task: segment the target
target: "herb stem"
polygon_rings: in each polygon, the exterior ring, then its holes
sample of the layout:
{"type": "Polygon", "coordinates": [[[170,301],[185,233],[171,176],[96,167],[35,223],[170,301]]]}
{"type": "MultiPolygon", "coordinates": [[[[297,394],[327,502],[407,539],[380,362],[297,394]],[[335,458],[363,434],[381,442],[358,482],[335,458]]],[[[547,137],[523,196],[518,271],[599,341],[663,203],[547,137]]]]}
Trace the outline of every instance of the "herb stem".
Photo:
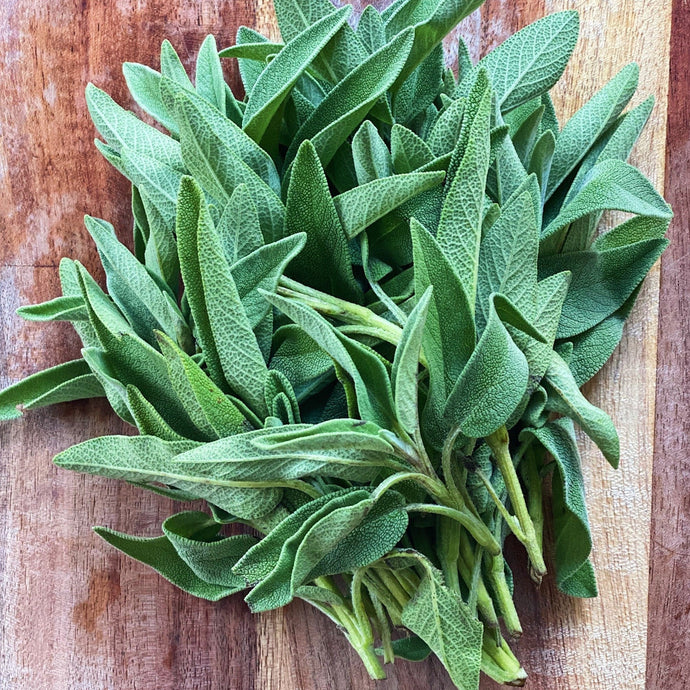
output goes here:
{"type": "Polygon", "coordinates": [[[460,544],[460,534],[462,527],[455,521],[447,517],[440,517],[438,521],[437,533],[437,537],[439,544],[438,555],[445,581],[447,587],[456,593],[460,593],[460,588],[458,568],[458,563],[460,544]]]}
{"type": "MultiPolygon", "coordinates": [[[[505,575],[505,562],[502,554],[495,556],[487,556],[489,565],[488,570],[488,575],[496,600],[507,630],[510,636],[516,639],[522,635],[522,628],[512,596],[505,575]]],[[[499,541],[502,528],[500,518],[496,517],[495,536],[499,541]]]]}
{"type": "Polygon", "coordinates": [[[497,641],[492,635],[485,633],[483,638],[481,670],[499,684],[523,687],[528,676],[504,639],[497,641]]]}
{"type": "MultiPolygon", "coordinates": [[[[506,427],[502,427],[486,438],[500,472],[503,477],[507,491],[521,529],[523,537],[520,541],[525,545],[532,568],[531,573],[534,580],[539,583],[546,572],[541,546],[538,542],[535,527],[526,504],[523,492],[509,450],[509,437],[506,427]]],[[[511,524],[511,529],[515,530],[511,524]]]]}
{"type": "Polygon", "coordinates": [[[420,512],[441,515],[452,519],[458,522],[470,532],[477,542],[488,550],[491,554],[497,554],[501,551],[500,546],[487,526],[480,520],[467,510],[459,510],[445,506],[430,504],[409,504],[404,508],[409,512],[420,512]]]}
{"type": "MultiPolygon", "coordinates": [[[[398,326],[365,307],[332,296],[315,289],[311,288],[289,278],[281,276],[277,292],[283,296],[291,298],[311,307],[320,313],[350,325],[360,327],[359,332],[366,335],[371,335],[391,344],[398,346],[403,330],[398,326]]],[[[420,363],[428,369],[428,363],[424,355],[420,352],[420,363]]]]}
{"type": "MultiPolygon", "coordinates": [[[[480,574],[476,586],[476,602],[477,608],[486,626],[497,630],[499,626],[498,618],[493,601],[480,574]]],[[[460,574],[468,589],[472,589],[474,573],[474,567],[473,563],[474,557],[473,549],[468,536],[466,532],[462,532],[460,536],[460,549],[458,563],[458,567],[460,574]]]]}
{"type": "MultiPolygon", "coordinates": [[[[332,617],[344,630],[348,640],[360,657],[372,679],[384,679],[386,674],[373,648],[373,634],[370,621],[366,615],[360,615],[346,604],[339,605],[334,604],[330,606],[332,617]]],[[[315,580],[317,585],[334,592],[340,594],[340,591],[330,577],[320,577],[315,580]]],[[[317,606],[321,611],[325,609],[321,606],[317,606]]]]}

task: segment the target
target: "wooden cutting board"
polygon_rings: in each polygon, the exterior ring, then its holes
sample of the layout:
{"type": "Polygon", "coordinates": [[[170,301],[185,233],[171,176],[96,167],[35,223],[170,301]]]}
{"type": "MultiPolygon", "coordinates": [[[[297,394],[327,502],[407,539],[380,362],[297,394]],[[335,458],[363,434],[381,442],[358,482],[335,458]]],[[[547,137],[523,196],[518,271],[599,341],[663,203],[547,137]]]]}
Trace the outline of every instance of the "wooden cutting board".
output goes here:
{"type": "MultiPolygon", "coordinates": [[[[89,531],[95,523],[140,534],[158,534],[161,521],[175,510],[171,502],[117,482],[58,471],[49,461],[58,450],[96,435],[126,431],[101,400],[36,411],[0,428],[0,687],[9,689],[314,690],[451,688],[441,666],[432,661],[414,665],[399,663],[384,682],[372,683],[333,625],[301,602],[262,616],[251,616],[239,596],[214,605],[183,594],[142,565],[120,556],[89,531]]],[[[167,2],[163,0],[115,0],[111,2],[6,0],[0,3],[1,127],[0,134],[0,371],[3,385],[37,370],[78,356],[79,341],[66,324],[26,324],[13,314],[18,305],[46,300],[58,294],[58,257],[68,255],[95,269],[98,259],[81,222],[84,212],[111,220],[124,238],[131,227],[127,184],[96,152],[82,91],[90,80],[129,106],[120,66],[124,60],[156,65],[160,42],[168,37],[190,67],[204,35],[214,32],[220,46],[231,45],[238,25],[244,24],[276,37],[277,31],[270,0],[167,2]]],[[[559,595],[548,578],[538,593],[523,575],[517,582],[517,600],[526,634],[515,648],[531,676],[527,686],[535,690],[599,690],[644,688],[648,623],[649,539],[656,382],[659,275],[654,270],[642,291],[619,351],[585,392],[612,415],[621,433],[622,469],[613,472],[588,442],[582,439],[600,598],[581,602],[559,595]]],[[[578,8],[583,29],[576,53],[555,95],[560,116],[570,115],[627,62],[640,62],[642,91],[635,102],[652,92],[658,99],[652,118],[632,158],[661,190],[664,182],[671,3],[664,0],[490,0],[460,26],[475,59],[519,28],[551,11],[578,8]]],[[[649,675],[661,683],[664,676],[652,662],[649,675]]],[[[519,571],[524,555],[515,548],[512,561],[519,571]]],[[[668,589],[663,580],[655,586],[661,598],[668,589]]],[[[238,77],[231,64],[227,73],[235,85],[238,77]]],[[[668,645],[650,645],[660,656],[668,645]]],[[[664,688],[676,687],[667,673],[664,688]]]]}

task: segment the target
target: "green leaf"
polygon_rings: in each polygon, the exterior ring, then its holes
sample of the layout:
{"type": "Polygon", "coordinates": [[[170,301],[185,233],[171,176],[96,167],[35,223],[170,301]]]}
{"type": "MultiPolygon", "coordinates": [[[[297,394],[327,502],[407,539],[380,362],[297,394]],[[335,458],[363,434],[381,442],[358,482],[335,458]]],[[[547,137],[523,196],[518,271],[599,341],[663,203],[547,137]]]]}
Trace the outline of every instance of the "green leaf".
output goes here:
{"type": "Polygon", "coordinates": [[[30,321],[87,321],[88,317],[83,300],[80,296],[61,296],[40,304],[28,305],[18,308],[16,313],[23,318],[30,321]]]}
{"type": "Polygon", "coordinates": [[[407,525],[407,513],[402,509],[403,499],[399,494],[385,495],[376,502],[365,493],[366,498],[354,503],[353,499],[360,491],[333,499],[326,505],[328,512],[323,509],[310,517],[299,530],[284,543],[277,563],[271,572],[250,593],[245,599],[254,613],[285,605],[290,602],[299,587],[316,577],[350,571],[368,564],[383,556],[399,541],[407,525]]]}
{"type": "Polygon", "coordinates": [[[348,239],[354,238],[373,223],[414,197],[441,184],[445,176],[442,171],[435,172],[413,172],[405,174],[393,175],[362,184],[335,197],[333,201],[348,239]]]}
{"type": "Polygon", "coordinates": [[[470,14],[481,5],[482,0],[443,0],[430,2],[426,0],[412,0],[402,4],[386,22],[386,32],[389,39],[402,31],[403,27],[414,26],[414,41],[408,58],[394,86],[396,90],[414,71],[462,19],[470,14]]]}
{"type": "Polygon", "coordinates": [[[331,359],[314,340],[295,324],[288,324],[277,330],[273,337],[273,354],[269,364],[269,369],[277,369],[286,375],[294,390],[298,400],[302,400],[319,391],[327,383],[333,380],[333,365],[331,359]]]}
{"type": "Polygon", "coordinates": [[[116,152],[120,152],[123,146],[127,146],[133,152],[153,159],[179,172],[184,172],[185,168],[178,143],[168,136],[141,121],[132,113],[122,108],[106,93],[89,83],[86,89],[86,99],[88,108],[96,128],[106,141],[116,152]]]}
{"type": "Polygon", "coordinates": [[[184,436],[172,429],[155,408],[142,394],[136,386],[129,384],[126,388],[126,394],[127,406],[140,434],[155,436],[166,441],[179,441],[189,437],[198,440],[195,430],[190,429],[184,436]]]}
{"type": "Polygon", "coordinates": [[[429,163],[434,160],[434,155],[427,143],[411,130],[396,123],[391,129],[391,151],[394,171],[398,174],[403,174],[411,172],[429,163]]]}
{"type": "Polygon", "coordinates": [[[550,172],[556,140],[551,130],[545,130],[535,143],[529,160],[525,167],[528,173],[536,175],[542,194],[542,202],[545,196],[547,184],[550,172]]]}
{"type": "Polygon", "coordinates": [[[199,50],[196,63],[195,80],[196,93],[218,109],[222,115],[226,116],[226,87],[215,39],[212,35],[208,35],[204,40],[199,50]]]}
{"type": "Polygon", "coordinates": [[[181,86],[193,92],[194,87],[183,66],[177,53],[170,42],[167,39],[162,42],[161,49],[161,76],[171,79],[181,86]]]}
{"type": "Polygon", "coordinates": [[[589,215],[606,210],[617,210],[653,218],[670,219],[673,215],[668,205],[639,170],[620,160],[607,160],[594,166],[584,179],[581,188],[575,196],[562,207],[557,217],[553,219],[543,231],[542,239],[548,238],[574,222],[589,215]]]}
{"type": "Polygon", "coordinates": [[[57,403],[104,396],[104,390],[83,359],[75,360],[35,373],[16,383],[9,386],[0,392],[0,421],[22,417],[17,407],[21,405],[22,409],[33,409],[57,403]]]}
{"type": "MultiPolygon", "coordinates": [[[[579,14],[571,10],[556,13],[546,16],[517,32],[482,59],[475,68],[475,71],[483,68],[487,71],[499,105],[502,111],[508,111],[536,97],[549,91],[561,76],[576,44],[579,30],[579,14]]],[[[466,78],[462,84],[468,83],[466,78]]]]}
{"type": "Polygon", "coordinates": [[[421,297],[405,323],[401,337],[395,353],[391,375],[393,393],[398,420],[403,428],[408,434],[413,435],[419,430],[418,389],[418,370],[425,325],[433,289],[430,285],[421,297]]]}
{"type": "Polygon", "coordinates": [[[241,301],[229,266],[226,261],[221,243],[214,227],[202,191],[193,179],[185,177],[182,182],[179,195],[177,231],[182,273],[190,306],[197,329],[198,336],[212,380],[222,389],[225,383],[259,415],[266,411],[263,393],[267,368],[241,301]]]}
{"type": "Polygon", "coordinates": [[[204,445],[177,458],[176,463],[181,471],[193,476],[206,476],[214,483],[222,483],[230,481],[275,483],[315,476],[322,476],[366,482],[374,480],[384,472],[405,467],[392,456],[392,447],[379,435],[380,427],[374,424],[351,419],[329,421],[316,425],[298,424],[267,428],[221,439],[204,445]]]}
{"type": "Polygon", "coordinates": [[[449,395],[443,414],[453,426],[458,426],[464,435],[471,438],[486,437],[505,424],[522,400],[528,385],[529,369],[525,356],[515,344],[496,312],[492,299],[488,321],[476,348],[449,395]]]}
{"type": "Polygon", "coordinates": [[[579,453],[572,423],[569,419],[563,418],[550,422],[540,429],[524,429],[520,435],[520,441],[532,436],[537,439],[555,460],[556,468],[552,479],[553,491],[552,501],[555,541],[556,582],[559,589],[569,595],[579,597],[597,597],[596,579],[589,559],[592,544],[585,499],[585,490],[579,453]]]}
{"type": "Polygon", "coordinates": [[[283,274],[288,264],[304,249],[306,241],[306,235],[303,231],[272,243],[261,246],[234,264],[231,268],[232,276],[250,325],[256,331],[257,326],[269,315],[270,306],[259,292],[259,289],[272,293],[277,287],[279,279],[283,274]]]}
{"type": "Polygon", "coordinates": [[[437,234],[437,241],[459,277],[472,313],[474,314],[479,262],[481,231],[484,213],[484,192],[489,164],[490,146],[489,132],[491,108],[491,92],[487,89],[471,125],[467,147],[443,203],[437,234]]]}
{"type": "Polygon", "coordinates": [[[638,286],[618,310],[590,329],[571,338],[573,346],[573,351],[568,363],[578,386],[582,386],[594,376],[609,359],[620,342],[623,332],[623,328],[639,293],[640,286],[638,286]]]}
{"type": "Polygon", "coordinates": [[[601,134],[616,119],[630,99],[637,88],[639,69],[637,65],[633,63],[624,68],[586,103],[564,126],[557,140],[545,198],[550,198],[559,186],[573,170],[601,134]]]}
{"type": "Polygon", "coordinates": [[[268,65],[261,74],[250,93],[243,119],[243,130],[257,142],[261,140],[273,117],[301,75],[333,36],[345,23],[351,12],[351,7],[346,6],[332,12],[310,26],[289,42],[268,65]]]}
{"type": "Polygon", "coordinates": [[[212,601],[217,601],[239,590],[208,583],[198,577],[180,557],[171,543],[165,536],[148,538],[129,535],[102,527],[95,527],[94,531],[107,542],[130,557],[150,566],[167,580],[184,591],[198,597],[212,601]]]}
{"type": "Polygon", "coordinates": [[[452,152],[455,147],[462,127],[463,115],[465,108],[465,99],[459,99],[452,102],[445,108],[441,111],[432,128],[426,140],[434,155],[438,157],[452,152]]]}
{"type": "Polygon", "coordinates": [[[412,32],[408,31],[399,35],[359,65],[333,88],[297,132],[286,154],[286,165],[293,161],[302,142],[310,139],[323,165],[327,165],[341,145],[360,123],[378,100],[390,87],[400,72],[412,45],[412,32]]]}
{"type": "MultiPolygon", "coordinates": [[[[277,50],[273,51],[269,50],[262,60],[246,58],[239,58],[238,63],[240,75],[245,94],[250,93],[256,81],[266,65],[266,61],[270,55],[275,55],[277,50]]],[[[237,45],[268,43],[273,44],[264,36],[258,32],[245,26],[240,26],[237,31],[236,38],[237,45]]],[[[258,58],[258,54],[253,56],[258,58]]]]}
{"type": "Polygon", "coordinates": [[[373,123],[369,120],[365,120],[354,135],[352,142],[352,151],[357,180],[360,185],[365,184],[377,179],[386,177],[392,174],[392,164],[390,152],[373,123]]]}
{"type": "Polygon", "coordinates": [[[483,238],[478,253],[478,262],[475,266],[477,286],[476,290],[477,310],[476,317],[478,330],[483,330],[491,308],[489,297],[492,293],[500,293],[506,295],[529,319],[535,307],[535,294],[537,283],[537,263],[539,232],[533,208],[533,199],[529,191],[525,191],[505,205],[501,210],[501,214],[483,238]]]}
{"type": "Polygon", "coordinates": [[[440,573],[429,570],[424,576],[411,599],[403,608],[402,623],[425,642],[442,662],[456,687],[462,690],[472,690],[478,686],[482,652],[482,625],[459,595],[442,584],[440,573]]]}
{"type": "Polygon", "coordinates": [[[566,298],[558,331],[558,338],[568,338],[587,331],[619,309],[641,282],[668,244],[668,240],[658,236],[667,226],[666,221],[652,221],[642,218],[636,218],[621,225],[608,233],[610,246],[596,245],[590,250],[539,258],[539,276],[543,277],[567,270],[572,271],[572,282],[566,298]]]}
{"type": "Polygon", "coordinates": [[[430,382],[429,393],[423,419],[426,436],[433,435],[433,444],[441,446],[446,433],[438,427],[447,398],[475,348],[475,334],[473,314],[466,297],[463,285],[434,238],[426,229],[413,219],[410,225],[414,250],[414,267],[415,293],[419,300],[429,286],[433,286],[433,293],[429,307],[422,346],[428,363],[430,382]]]}
{"type": "Polygon", "coordinates": [[[191,333],[181,314],[167,292],[163,292],[141,263],[117,239],[112,224],[86,215],[85,222],[88,231],[97,246],[105,269],[109,294],[129,321],[137,334],[151,344],[155,342],[154,330],[159,329],[176,339],[181,344],[191,341],[191,333]]]}
{"type": "Polygon", "coordinates": [[[158,351],[135,334],[114,305],[82,266],[78,264],[78,274],[83,298],[89,314],[89,319],[103,349],[89,348],[83,352],[85,358],[103,385],[109,400],[118,414],[128,421],[132,419],[126,408],[126,386],[131,384],[137,387],[147,401],[154,401],[157,410],[173,430],[183,434],[190,427],[190,420],[172,392],[165,386],[160,385],[165,380],[167,371],[164,358],[158,351]]]}
{"type": "MultiPolygon", "coordinates": [[[[58,466],[80,472],[141,483],[158,483],[172,486],[209,501],[241,518],[248,519],[258,518],[269,513],[279,502],[283,491],[276,488],[254,488],[238,487],[237,482],[224,476],[204,473],[207,464],[181,463],[176,456],[198,446],[211,448],[211,444],[202,445],[193,441],[163,441],[153,436],[104,436],[78,444],[57,455],[54,460],[58,466]]],[[[233,438],[242,438],[245,434],[233,438]]]]}
{"type": "Polygon", "coordinates": [[[377,499],[368,499],[355,506],[346,508],[338,515],[331,514],[312,527],[299,548],[293,572],[293,585],[301,579],[305,582],[313,578],[353,571],[358,568],[366,566],[383,557],[395,547],[403,536],[408,524],[408,513],[404,510],[405,498],[395,491],[388,491],[377,499]]]}
{"type": "Polygon", "coordinates": [[[544,385],[549,397],[547,407],[551,410],[569,417],[575,421],[599,447],[605,457],[614,468],[618,466],[620,454],[620,446],[619,439],[612,421],[607,414],[587,401],[582,394],[567,364],[558,354],[554,352],[551,363],[544,377],[544,385]]]}
{"type": "Polygon", "coordinates": [[[360,16],[356,31],[357,36],[370,54],[375,52],[381,48],[386,42],[385,25],[378,10],[372,5],[366,5],[360,16]]]}
{"type": "Polygon", "coordinates": [[[263,239],[257,206],[246,184],[240,184],[234,190],[216,226],[223,246],[226,259],[231,267],[236,263],[263,245],[263,239]]]}
{"type": "Polygon", "coordinates": [[[569,189],[565,200],[566,204],[580,189],[589,171],[598,163],[608,160],[627,160],[634,145],[648,120],[654,105],[654,97],[650,96],[642,103],[619,117],[600,138],[578,167],[578,172],[569,189]]]}
{"type": "Polygon", "coordinates": [[[206,582],[215,584],[239,591],[246,588],[244,580],[233,573],[232,569],[239,559],[252,547],[257,543],[257,539],[247,534],[241,534],[223,538],[218,535],[221,525],[205,512],[188,511],[175,514],[164,521],[162,527],[164,534],[173,545],[178,554],[197,576],[206,582]]]}
{"type": "Polygon", "coordinates": [[[287,195],[285,229],[287,234],[306,232],[307,240],[304,249],[292,262],[288,272],[290,276],[313,287],[338,297],[354,301],[361,300],[361,289],[354,277],[347,238],[329,190],[327,179],[312,142],[306,141],[301,146],[294,163],[287,195]]]}
{"type": "Polygon", "coordinates": [[[445,63],[444,58],[443,46],[439,43],[402,84],[393,97],[393,110],[395,121],[401,123],[409,123],[416,117],[427,109],[435,100],[442,88],[445,63]]]}
{"type": "Polygon", "coordinates": [[[229,570],[234,562],[256,541],[248,535],[240,535],[213,542],[199,542],[177,536],[171,531],[179,521],[186,519],[187,513],[181,513],[166,520],[164,526],[179,545],[179,551],[171,539],[167,536],[149,538],[132,536],[102,527],[97,527],[93,530],[110,544],[127,555],[151,567],[173,584],[193,595],[213,602],[244,589],[244,583],[238,578],[232,581],[227,576],[223,575],[224,584],[217,584],[200,577],[180,555],[180,550],[187,555],[191,552],[196,556],[197,569],[206,574],[209,567],[214,575],[218,572],[229,570]],[[222,562],[221,568],[213,562],[214,558],[222,562]]]}
{"type": "Polygon", "coordinates": [[[212,439],[233,435],[248,430],[249,424],[240,410],[223,393],[203,371],[200,366],[171,340],[163,334],[158,333],[158,345],[166,359],[169,380],[177,396],[196,427],[212,439]]]}
{"type": "Polygon", "coordinates": [[[123,66],[123,73],[130,93],[140,107],[164,126],[173,136],[178,137],[177,125],[173,116],[168,110],[162,100],[160,90],[161,74],[147,66],[141,64],[126,62],[123,66]]]}
{"type": "MultiPolygon", "coordinates": [[[[349,25],[345,23],[319,57],[315,64],[318,68],[331,82],[336,83],[342,79],[364,60],[367,54],[366,49],[353,30],[349,25]]],[[[275,0],[274,5],[281,35],[285,41],[290,41],[306,29],[321,19],[333,12],[333,5],[327,0],[275,0]]]]}
{"type": "Polygon", "coordinates": [[[516,132],[511,136],[516,153],[525,167],[528,165],[532,151],[536,142],[540,135],[541,123],[544,111],[543,105],[534,110],[528,118],[524,121],[516,132]]]}
{"type": "MultiPolygon", "coordinates": [[[[216,185],[220,185],[228,196],[238,183],[230,185],[230,181],[234,179],[228,171],[224,173],[220,167],[224,158],[231,158],[239,159],[241,170],[237,172],[254,181],[253,176],[244,169],[247,168],[277,194],[280,190],[280,181],[274,163],[268,154],[261,148],[234,123],[221,115],[202,98],[180,87],[170,80],[164,79],[160,82],[164,99],[174,108],[182,134],[182,121],[186,122],[189,133],[194,136],[200,152],[209,157],[207,165],[211,167],[217,177],[216,185]],[[213,160],[213,156],[221,157],[219,161],[213,160]]],[[[190,149],[182,154],[197,161],[191,149],[193,141],[186,143],[182,141],[183,148],[190,149]]],[[[255,182],[250,188],[263,189],[255,182]]],[[[214,186],[210,186],[208,191],[213,191],[214,186]]],[[[217,193],[222,199],[222,192],[217,193]]]]}
{"type": "Polygon", "coordinates": [[[266,535],[263,539],[250,549],[236,565],[233,570],[249,584],[255,584],[265,579],[279,563],[284,547],[290,548],[293,543],[299,544],[301,539],[308,529],[337,505],[353,505],[369,497],[369,492],[363,489],[349,488],[324,495],[309,501],[287,516],[266,535]]]}

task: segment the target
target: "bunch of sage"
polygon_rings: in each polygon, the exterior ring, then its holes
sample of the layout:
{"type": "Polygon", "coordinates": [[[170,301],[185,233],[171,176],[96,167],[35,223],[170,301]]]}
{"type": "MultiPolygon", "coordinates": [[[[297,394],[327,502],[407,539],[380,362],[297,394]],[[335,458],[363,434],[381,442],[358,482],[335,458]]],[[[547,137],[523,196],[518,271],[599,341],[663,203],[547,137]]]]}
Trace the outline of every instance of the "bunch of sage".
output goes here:
{"type": "Polygon", "coordinates": [[[555,13],[527,26],[474,65],[460,39],[458,78],[445,64],[441,40],[481,0],[396,0],[381,13],[369,5],[353,29],[350,6],[335,9],[327,0],[274,0],[283,43],[242,26],[235,45],[219,53],[211,35],[201,45],[193,83],[169,42],[162,45],[160,70],[126,63],[123,72],[133,99],[169,133],[145,123],[91,84],[86,95],[102,155],[132,183],[133,253],[120,242],[109,222],[87,216],[86,226],[97,247],[107,280],[106,292],[77,260],[61,260],[62,297],[18,310],[27,320],[71,322],[84,343],[80,358],[30,376],[0,393],[0,419],[17,417],[19,410],[104,395],[116,413],[139,431],[137,436],[103,436],[72,447],[56,457],[58,466],[124,480],[180,501],[203,500],[207,510],[185,510],[166,519],[159,537],[137,537],[98,527],[101,537],[191,594],[214,601],[243,590],[252,611],[270,610],[302,597],[340,626],[374,678],[385,677],[381,662],[438,656],[458,688],[477,689],[481,670],[499,682],[520,685],[527,675],[505,641],[522,633],[502,544],[511,532],[524,545],[535,582],[545,576],[543,484],[550,481],[557,586],[574,597],[597,595],[575,423],[616,467],[620,444],[611,419],[579,392],[614,352],[644,277],[665,248],[670,209],[641,172],[625,162],[651,111],[652,99],[624,112],[637,86],[638,67],[628,65],[561,127],[549,95],[577,43],[578,15],[571,11],[555,13]],[[220,57],[236,59],[246,97],[238,98],[223,79],[220,57]],[[628,213],[631,219],[601,233],[601,214],[611,209],[628,213]],[[229,522],[248,526],[247,533],[225,536],[220,530],[229,522]]]}

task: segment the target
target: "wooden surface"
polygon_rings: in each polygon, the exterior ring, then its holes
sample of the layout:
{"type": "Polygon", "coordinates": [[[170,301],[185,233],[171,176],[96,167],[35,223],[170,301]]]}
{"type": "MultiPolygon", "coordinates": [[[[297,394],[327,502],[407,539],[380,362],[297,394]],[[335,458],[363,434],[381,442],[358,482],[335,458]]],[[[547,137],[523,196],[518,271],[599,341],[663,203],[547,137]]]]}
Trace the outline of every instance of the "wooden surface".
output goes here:
{"type": "Polygon", "coordinates": [[[647,664],[648,687],[654,690],[685,687],[689,676],[690,638],[690,470],[688,439],[690,432],[690,293],[687,286],[690,273],[690,186],[688,182],[688,165],[690,158],[690,81],[688,73],[690,62],[690,5],[678,0],[673,6],[666,171],[666,194],[674,209],[675,219],[670,231],[671,244],[662,263],[659,320],[655,453],[653,479],[648,651],[647,664]]]}
{"type": "MultiPolygon", "coordinates": [[[[560,114],[569,114],[630,59],[640,61],[642,92],[658,96],[653,118],[632,157],[659,188],[663,188],[665,161],[669,172],[666,190],[675,205],[674,244],[662,261],[660,311],[658,271],[649,278],[629,323],[622,349],[587,390],[591,399],[611,413],[621,433],[623,458],[617,474],[586,444],[585,462],[601,598],[583,603],[556,594],[549,579],[538,594],[523,576],[518,582],[518,603],[526,633],[516,649],[531,675],[527,686],[533,690],[683,688],[690,666],[689,466],[684,434],[688,427],[688,296],[689,261],[687,175],[690,129],[687,71],[690,60],[688,5],[682,0],[673,3],[671,100],[667,99],[671,3],[663,0],[490,0],[461,26],[475,57],[516,29],[549,12],[574,7],[581,11],[581,40],[556,99],[560,114]],[[655,459],[651,541],[652,455],[655,459]],[[667,101],[670,147],[665,151],[667,101]],[[653,566],[649,589],[650,542],[653,566]],[[657,313],[660,320],[657,364],[657,313]]],[[[125,428],[100,401],[58,406],[0,426],[0,689],[26,690],[315,690],[451,688],[438,663],[398,664],[378,686],[367,679],[359,661],[329,622],[300,602],[278,612],[251,617],[239,596],[214,605],[184,595],[143,566],[120,556],[91,533],[90,525],[101,524],[139,534],[157,534],[161,520],[175,510],[170,502],[116,482],[56,470],[49,461],[54,453],[78,441],[125,428]]],[[[107,2],[0,0],[0,65],[3,78],[0,136],[0,371],[2,384],[78,355],[78,340],[66,324],[26,324],[13,314],[18,305],[47,299],[58,293],[57,262],[65,254],[95,268],[97,257],[80,220],[85,212],[110,219],[125,237],[130,227],[127,184],[96,154],[82,90],[91,80],[127,104],[120,64],[127,59],[154,65],[161,40],[169,38],[189,65],[203,37],[211,31],[227,46],[241,23],[275,34],[270,0],[165,2],[161,0],[115,0],[107,2]]],[[[513,562],[525,560],[516,549],[513,562]]]]}

